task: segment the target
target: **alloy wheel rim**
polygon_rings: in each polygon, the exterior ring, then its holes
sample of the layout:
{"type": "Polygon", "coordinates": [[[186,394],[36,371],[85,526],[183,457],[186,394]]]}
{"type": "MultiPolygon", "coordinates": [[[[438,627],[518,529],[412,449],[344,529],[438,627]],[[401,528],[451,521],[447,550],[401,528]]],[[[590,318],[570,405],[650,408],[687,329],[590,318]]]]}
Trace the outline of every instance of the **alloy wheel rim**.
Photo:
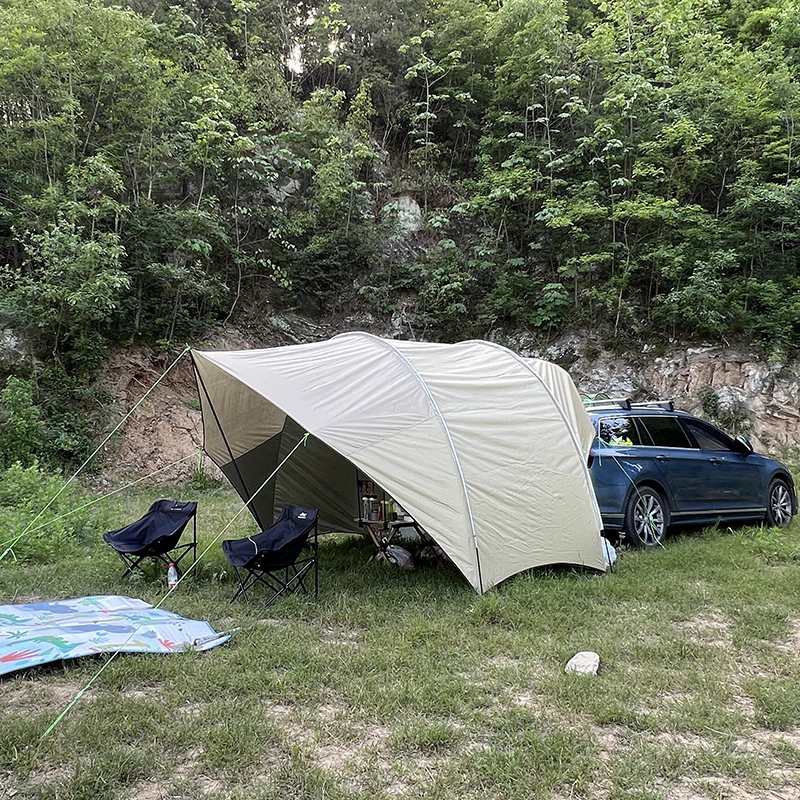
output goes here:
{"type": "Polygon", "coordinates": [[[790,495],[788,490],[784,484],[778,482],[772,491],[770,506],[773,519],[777,525],[782,526],[788,523],[792,515],[792,507],[790,495]]]}
{"type": "Polygon", "coordinates": [[[639,497],[634,510],[634,525],[637,535],[641,542],[647,545],[659,545],[663,537],[664,527],[664,512],[660,500],[652,494],[646,494],[639,497]]]}

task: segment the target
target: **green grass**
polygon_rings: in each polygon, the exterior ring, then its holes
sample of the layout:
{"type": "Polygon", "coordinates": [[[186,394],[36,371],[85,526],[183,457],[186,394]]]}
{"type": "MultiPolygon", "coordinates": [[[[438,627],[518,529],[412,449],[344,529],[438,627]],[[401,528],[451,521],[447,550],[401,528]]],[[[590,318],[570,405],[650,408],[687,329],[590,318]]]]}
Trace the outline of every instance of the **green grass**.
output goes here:
{"type": "MultiPolygon", "coordinates": [[[[70,800],[105,798],[204,798],[487,798],[788,798],[800,795],[800,523],[784,531],[750,528],[681,534],[655,552],[622,551],[615,573],[600,577],[557,568],[518,576],[480,598],[453,568],[421,567],[409,574],[367,561],[371,547],[357,537],[323,537],[320,599],[292,596],[265,610],[262,604],[229,603],[234,586],[218,543],[166,605],[185,616],[208,620],[218,629],[242,628],[228,644],[206,653],[165,656],[120,655],[46,740],[43,732],[104,661],[84,658],[11,675],[0,683],[0,797],[70,800]],[[562,673],[567,659],[584,648],[601,655],[601,673],[592,679],[562,673]]],[[[4,603],[123,592],[156,603],[166,591],[166,576],[156,569],[145,579],[120,582],[121,564],[99,539],[102,531],[142,513],[157,495],[140,493],[94,506],[87,536],[59,562],[2,563],[0,593],[4,603]]],[[[211,541],[240,506],[227,489],[179,492],[200,499],[200,548],[211,541]]],[[[242,515],[226,536],[237,537],[254,530],[248,515],[242,515]]]]}

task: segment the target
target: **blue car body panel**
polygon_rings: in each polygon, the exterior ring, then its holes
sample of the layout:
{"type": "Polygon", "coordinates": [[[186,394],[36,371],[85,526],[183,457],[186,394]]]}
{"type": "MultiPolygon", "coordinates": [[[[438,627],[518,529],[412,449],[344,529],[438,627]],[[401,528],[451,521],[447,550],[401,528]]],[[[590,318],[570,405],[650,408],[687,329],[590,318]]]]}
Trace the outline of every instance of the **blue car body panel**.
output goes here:
{"type": "MultiPolygon", "coordinates": [[[[650,485],[659,489],[667,503],[671,524],[708,524],[718,521],[763,520],[766,513],[767,492],[772,478],[779,476],[794,484],[787,468],[776,460],[754,453],[744,455],[728,435],[706,422],[683,412],[635,407],[629,410],[609,408],[588,411],[598,434],[591,452],[592,460],[590,471],[605,529],[622,530],[627,503],[638,485],[650,485]],[[680,424],[685,442],[678,437],[679,430],[674,431],[673,443],[683,443],[687,446],[657,446],[651,430],[656,428],[653,418],[670,418],[680,424]]],[[[794,512],[798,507],[794,494],[794,512]]]]}

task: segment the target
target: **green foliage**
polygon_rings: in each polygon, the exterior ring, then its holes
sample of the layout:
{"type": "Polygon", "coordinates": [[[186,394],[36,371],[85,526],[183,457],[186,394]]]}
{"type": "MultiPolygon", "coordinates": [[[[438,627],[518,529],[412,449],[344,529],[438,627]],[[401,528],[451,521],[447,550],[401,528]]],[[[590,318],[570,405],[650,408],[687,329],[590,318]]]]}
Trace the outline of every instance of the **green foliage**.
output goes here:
{"type": "MultiPolygon", "coordinates": [[[[330,313],[361,301],[385,315],[395,309],[400,292],[427,334],[458,338],[501,325],[526,326],[549,334],[571,324],[598,325],[619,341],[666,336],[752,342],[781,359],[800,342],[800,165],[796,126],[800,113],[800,16],[790,0],[697,5],[689,0],[557,0],[488,4],[472,0],[365,3],[337,0],[298,14],[261,0],[169,4],[166,0],[132,0],[120,6],[94,0],[5,0],[0,6],[0,325],[23,335],[44,367],[85,386],[110,345],[146,342],[165,348],[264,300],[330,313]],[[414,194],[424,210],[422,232],[386,226],[380,210],[405,193],[414,194]]],[[[47,410],[46,378],[37,374],[34,398],[47,437],[61,429],[50,455],[16,443],[25,459],[79,451],[89,419],[63,391],[58,395],[73,418],[63,425],[47,410]]]]}
{"type": "Polygon", "coordinates": [[[20,537],[13,545],[13,553],[5,557],[24,562],[46,562],[65,557],[80,550],[81,544],[88,537],[91,527],[88,509],[70,513],[63,519],[58,518],[75,510],[81,505],[81,495],[70,486],[39,516],[51,500],[62,488],[64,480],[43,470],[34,460],[27,467],[15,462],[0,473],[0,553],[16,539],[20,537]]]}
{"type": "Polygon", "coordinates": [[[74,465],[87,456],[92,443],[93,424],[110,402],[107,392],[88,386],[81,377],[67,374],[60,366],[42,370],[35,378],[10,377],[0,395],[0,469],[17,462],[26,467],[38,462],[53,469],[63,464],[74,465]]]}
{"type": "Polygon", "coordinates": [[[439,329],[448,337],[455,337],[466,328],[464,318],[467,311],[467,304],[473,291],[474,277],[465,267],[454,241],[450,239],[442,239],[437,245],[429,250],[424,261],[411,267],[419,284],[420,318],[424,324],[439,329]]]}
{"type": "Polygon", "coordinates": [[[34,404],[33,397],[35,387],[32,381],[11,377],[0,395],[0,440],[3,444],[0,454],[0,468],[5,468],[17,462],[26,466],[33,464],[40,450],[43,427],[40,408],[34,404]]]}

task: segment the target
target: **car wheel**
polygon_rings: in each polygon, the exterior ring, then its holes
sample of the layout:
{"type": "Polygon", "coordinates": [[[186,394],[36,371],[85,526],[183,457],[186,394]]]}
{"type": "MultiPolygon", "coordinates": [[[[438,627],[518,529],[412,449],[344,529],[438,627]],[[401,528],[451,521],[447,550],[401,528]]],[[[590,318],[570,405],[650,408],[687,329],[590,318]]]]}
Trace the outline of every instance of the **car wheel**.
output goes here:
{"type": "Polygon", "coordinates": [[[625,533],[630,544],[639,547],[653,547],[661,545],[666,537],[667,529],[669,522],[669,514],[666,503],[660,493],[654,489],[646,487],[636,487],[628,502],[625,517],[625,533]]]}
{"type": "Polygon", "coordinates": [[[787,482],[781,478],[775,478],[770,484],[767,500],[766,524],[771,527],[786,527],[791,521],[793,514],[793,506],[791,490],[787,482]]]}

